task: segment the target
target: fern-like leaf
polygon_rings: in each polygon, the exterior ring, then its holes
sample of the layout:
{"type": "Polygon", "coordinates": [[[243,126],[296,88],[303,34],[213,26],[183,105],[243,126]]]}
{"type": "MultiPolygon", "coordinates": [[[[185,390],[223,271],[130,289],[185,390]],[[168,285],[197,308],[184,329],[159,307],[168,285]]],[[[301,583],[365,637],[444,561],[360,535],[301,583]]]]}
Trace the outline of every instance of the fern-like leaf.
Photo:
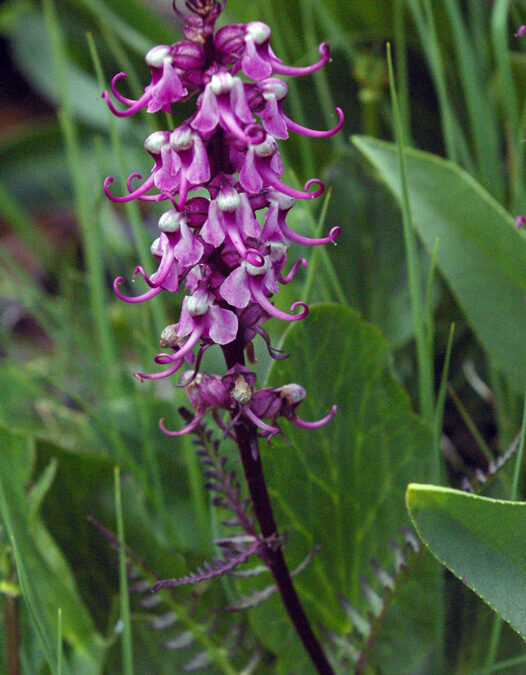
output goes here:
{"type": "MultiPolygon", "coordinates": [[[[272,596],[278,589],[276,585],[272,585],[260,590],[253,590],[249,595],[243,596],[226,607],[226,611],[237,612],[254,608],[272,596]]],[[[315,546],[298,567],[291,572],[291,576],[294,577],[303,571],[311,562],[315,554],[320,550],[321,546],[315,546]]],[[[258,573],[265,571],[258,567],[258,573]]],[[[243,574],[243,576],[249,576],[249,574],[243,574]]],[[[248,570],[249,573],[255,570],[248,570]]]]}
{"type": "MultiPolygon", "coordinates": [[[[176,602],[171,594],[161,589],[158,594],[152,594],[152,586],[158,578],[149,570],[141,559],[127,546],[126,552],[128,576],[130,580],[129,589],[132,596],[139,597],[138,603],[140,610],[148,620],[149,626],[156,632],[177,630],[174,634],[162,643],[164,648],[188,651],[188,662],[181,668],[185,672],[194,672],[200,669],[206,669],[215,664],[221,672],[234,670],[233,660],[235,651],[240,645],[240,640],[235,640],[230,636],[234,631],[237,636],[243,631],[245,642],[253,640],[245,625],[238,622],[225,635],[224,624],[218,625],[218,612],[206,610],[201,616],[196,616],[196,608],[202,603],[196,603],[194,594],[181,601],[176,602]]],[[[90,520],[110,543],[112,549],[118,551],[119,543],[115,535],[101,524],[90,518],[90,520]]],[[[260,654],[258,646],[253,644],[248,648],[250,654],[260,654]]],[[[246,659],[246,644],[239,658],[246,659]]],[[[239,544],[231,553],[238,552],[239,544]]]]}
{"type": "MultiPolygon", "coordinates": [[[[222,521],[223,525],[227,527],[237,527],[253,537],[257,536],[257,530],[251,514],[251,500],[242,496],[242,490],[235,473],[227,468],[227,458],[219,454],[219,441],[213,439],[212,433],[204,424],[200,424],[194,431],[195,439],[196,453],[203,468],[203,476],[205,480],[205,487],[209,490],[216,493],[213,497],[212,502],[215,506],[223,508],[231,512],[232,516],[222,521]]],[[[191,418],[191,413],[183,408],[178,410],[185,419],[191,418]]]]}
{"type": "Polygon", "coordinates": [[[156,592],[160,589],[166,587],[173,587],[190,584],[193,584],[219,576],[229,572],[239,565],[245,563],[249,557],[258,552],[261,546],[261,541],[257,538],[251,545],[231,553],[226,552],[224,558],[215,557],[212,562],[207,562],[203,563],[203,568],[198,568],[197,571],[183,577],[164,580],[155,583],[152,590],[156,592]]]}
{"type": "Polygon", "coordinates": [[[393,572],[385,570],[375,559],[371,560],[371,566],[380,589],[376,591],[365,576],[360,577],[362,592],[368,607],[365,614],[361,613],[341,595],[340,602],[353,627],[353,631],[346,636],[332,634],[331,638],[340,655],[339,660],[351,664],[355,669],[355,675],[359,675],[364,672],[368,656],[388,610],[398,593],[400,588],[409,576],[423,549],[416,534],[408,528],[404,528],[403,541],[402,545],[395,541],[390,542],[393,553],[393,572]]]}
{"type": "Polygon", "coordinates": [[[462,490],[477,494],[487,487],[492,480],[496,477],[499,472],[517,452],[520,444],[520,432],[507,449],[493,460],[490,461],[486,470],[476,469],[474,479],[464,478],[462,484],[462,490]]]}

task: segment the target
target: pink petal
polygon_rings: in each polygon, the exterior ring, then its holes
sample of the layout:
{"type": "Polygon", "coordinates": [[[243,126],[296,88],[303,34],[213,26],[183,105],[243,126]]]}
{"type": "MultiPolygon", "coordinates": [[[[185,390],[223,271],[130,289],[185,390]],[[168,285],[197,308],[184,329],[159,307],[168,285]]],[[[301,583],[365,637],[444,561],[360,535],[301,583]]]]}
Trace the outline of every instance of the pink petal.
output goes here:
{"type": "Polygon", "coordinates": [[[180,236],[180,240],[173,250],[176,258],[181,265],[185,267],[189,267],[198,263],[202,256],[204,249],[202,244],[196,240],[194,236],[184,221],[181,219],[179,226],[180,236]]]}
{"type": "Polygon", "coordinates": [[[236,338],[238,329],[238,320],[236,315],[232,311],[213,305],[208,309],[209,329],[209,337],[216,343],[221,345],[230,343],[236,338]]]}
{"type": "Polygon", "coordinates": [[[208,212],[208,217],[201,230],[200,234],[203,240],[215,247],[217,247],[224,241],[225,235],[225,229],[223,221],[223,215],[215,200],[210,203],[210,206],[208,212]]]}
{"type": "Polygon", "coordinates": [[[234,80],[234,84],[230,96],[231,107],[238,119],[246,124],[250,124],[255,121],[247,101],[243,83],[237,76],[234,80]]]}
{"type": "Polygon", "coordinates": [[[208,182],[210,179],[210,168],[208,158],[204,144],[202,140],[198,135],[194,140],[192,158],[190,165],[187,168],[186,174],[188,179],[193,185],[197,185],[208,182]]]}
{"type": "Polygon", "coordinates": [[[209,83],[205,89],[204,93],[201,99],[202,103],[200,108],[190,125],[200,133],[206,135],[210,133],[215,129],[219,122],[219,110],[216,97],[209,83]]]}
{"type": "Polygon", "coordinates": [[[221,285],[219,291],[222,297],[232,306],[240,309],[246,307],[250,301],[251,295],[246,278],[247,274],[245,266],[240,266],[232,271],[221,285]]]}
{"type": "Polygon", "coordinates": [[[147,107],[148,112],[156,112],[160,110],[164,110],[170,113],[170,104],[179,100],[189,92],[183,87],[175,69],[171,63],[166,63],[163,67],[163,72],[159,81],[155,85],[151,87],[151,99],[147,107]]]}
{"type": "Polygon", "coordinates": [[[255,154],[253,148],[251,146],[247,151],[244,164],[239,174],[240,184],[247,192],[253,193],[257,193],[262,190],[264,185],[263,180],[257,170],[255,160],[255,154]]]}
{"type": "Polygon", "coordinates": [[[246,193],[240,193],[240,207],[237,211],[236,216],[236,220],[239,231],[243,233],[244,237],[251,237],[257,239],[259,238],[261,232],[261,228],[255,216],[246,193]]]}
{"type": "Polygon", "coordinates": [[[261,57],[257,50],[253,40],[250,39],[246,41],[246,46],[242,61],[242,68],[244,73],[250,78],[257,81],[271,76],[273,71],[272,65],[267,61],[261,57]]]}
{"type": "Polygon", "coordinates": [[[185,296],[182,306],[180,317],[178,323],[178,328],[177,333],[178,337],[185,337],[191,333],[194,329],[195,325],[195,319],[188,312],[186,307],[187,307],[188,296],[185,296]]]}
{"type": "Polygon", "coordinates": [[[280,110],[275,96],[268,99],[264,109],[259,114],[263,123],[264,129],[270,134],[276,138],[285,139],[289,137],[286,121],[280,110]]]}

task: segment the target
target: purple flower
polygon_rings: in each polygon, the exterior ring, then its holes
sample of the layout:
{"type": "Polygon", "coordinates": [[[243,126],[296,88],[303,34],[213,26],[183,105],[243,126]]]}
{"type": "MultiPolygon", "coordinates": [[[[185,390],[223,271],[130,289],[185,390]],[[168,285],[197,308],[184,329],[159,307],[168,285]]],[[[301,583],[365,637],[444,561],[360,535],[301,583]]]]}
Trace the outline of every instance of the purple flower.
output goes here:
{"type": "Polygon", "coordinates": [[[328,137],[333,135],[341,129],[344,120],[343,111],[339,108],[334,109],[339,117],[338,124],[332,129],[320,131],[301,126],[287,117],[283,110],[283,102],[288,92],[288,85],[283,81],[276,78],[269,78],[252,85],[249,91],[251,109],[260,116],[265,131],[276,138],[284,139],[288,138],[288,130],[311,137],[328,137]]]}
{"type": "Polygon", "coordinates": [[[237,251],[240,257],[255,265],[263,265],[262,255],[256,250],[252,248],[247,248],[246,243],[249,239],[258,240],[261,230],[252,210],[248,197],[245,193],[240,193],[232,186],[227,184],[220,189],[215,199],[210,202],[207,219],[201,231],[201,236],[204,241],[217,248],[227,239],[237,251]]]}
{"type": "Polygon", "coordinates": [[[280,59],[275,55],[270,46],[271,30],[267,24],[257,21],[246,24],[235,24],[224,27],[218,30],[214,38],[214,45],[219,59],[225,64],[232,64],[234,73],[241,69],[250,78],[257,81],[270,77],[274,74],[289,75],[294,76],[311,74],[325,65],[330,57],[330,51],[327,43],[322,43],[318,49],[322,59],[311,66],[303,67],[292,67],[284,65],[280,59]]]}
{"type": "MultiPolygon", "coordinates": [[[[188,226],[184,215],[180,213],[177,209],[173,208],[163,214],[159,221],[160,237],[153,242],[151,249],[152,254],[159,259],[159,266],[154,274],[149,277],[141,266],[135,268],[134,277],[140,273],[151,288],[160,290],[177,291],[179,287],[179,277],[186,269],[190,269],[198,263],[203,255],[204,249],[202,244],[194,235],[188,226]]],[[[153,297],[147,293],[141,296],[131,297],[124,295],[117,289],[122,280],[120,276],[115,283],[115,291],[119,298],[127,302],[137,303],[153,297]]]]}
{"type": "Polygon", "coordinates": [[[134,101],[123,96],[116,91],[116,82],[120,79],[128,77],[124,72],[119,73],[111,80],[111,91],[119,101],[130,106],[122,111],[117,110],[114,106],[107,91],[102,92],[102,96],[106,101],[110,109],[116,116],[123,117],[132,115],[145,106],[148,112],[156,112],[160,110],[171,112],[171,104],[183,98],[189,92],[183,86],[180,78],[172,62],[171,47],[164,45],[160,45],[151,49],[146,56],[145,60],[152,73],[152,81],[138,100],[134,101]]]}
{"type": "Polygon", "coordinates": [[[262,234],[262,238],[267,241],[282,241],[287,240],[304,245],[312,246],[334,242],[341,232],[341,228],[337,227],[332,228],[327,238],[310,238],[300,235],[289,228],[286,224],[286,216],[295,203],[294,198],[276,191],[268,193],[268,199],[269,207],[266,214],[265,224],[262,234]]]}
{"type": "Polygon", "coordinates": [[[201,336],[211,339],[214,343],[222,345],[232,342],[236,337],[238,326],[238,320],[234,312],[220,307],[214,303],[215,298],[206,288],[197,288],[192,295],[184,298],[179,324],[178,335],[182,337],[189,336],[189,340],[195,344],[201,336]]]}
{"type": "Polygon", "coordinates": [[[260,434],[269,441],[275,435],[282,432],[277,419],[282,416],[297,426],[308,429],[318,428],[330,421],[337,411],[337,406],[333,406],[329,414],[320,420],[309,422],[298,417],[297,409],[306,396],[306,390],[298,384],[289,384],[275,388],[268,387],[255,391],[256,376],[245,367],[238,365],[229,370],[223,378],[216,375],[205,374],[196,376],[189,370],[181,375],[180,382],[184,386],[195,413],[194,419],[187,425],[178,431],[169,431],[164,424],[164,420],[159,421],[162,431],[171,436],[179,436],[194,430],[208,411],[213,411],[216,420],[225,433],[232,434],[232,426],[241,417],[245,417],[259,429],[260,434]],[[230,412],[233,419],[228,427],[216,413],[222,409],[230,412]],[[270,419],[270,424],[263,420],[270,419]]]}
{"type": "Polygon", "coordinates": [[[181,100],[188,95],[188,87],[198,87],[202,81],[202,69],[206,62],[205,54],[201,45],[191,41],[182,41],[172,46],[164,45],[155,46],[147,53],[145,60],[151,71],[152,81],[145,89],[143,95],[137,100],[126,98],[117,91],[116,84],[119,80],[127,77],[126,73],[121,72],[114,76],[111,82],[111,90],[116,99],[129,106],[121,111],[115,108],[107,91],[101,93],[112,112],[119,117],[131,116],[144,107],[151,113],[159,111],[171,112],[171,104],[181,100]]]}
{"type": "Polygon", "coordinates": [[[229,134],[249,144],[250,140],[242,126],[253,124],[254,119],[246,98],[245,89],[240,78],[234,77],[227,70],[222,70],[213,74],[205,88],[204,93],[198,104],[199,110],[191,122],[191,126],[205,138],[209,137],[219,125],[229,134]]]}
{"type": "Polygon", "coordinates": [[[298,191],[281,182],[280,177],[283,172],[283,168],[275,139],[267,134],[263,142],[256,145],[250,145],[246,152],[244,160],[239,172],[240,185],[248,192],[259,193],[265,188],[271,188],[291,197],[303,199],[312,199],[321,195],[324,190],[323,182],[316,178],[310,179],[304,186],[305,191],[298,191]],[[308,191],[311,185],[319,185],[318,189],[312,192],[308,191]]]}
{"type": "Polygon", "coordinates": [[[297,321],[305,317],[308,313],[308,306],[302,302],[295,302],[291,307],[292,312],[299,306],[303,307],[304,311],[297,315],[291,315],[279,310],[268,300],[268,296],[278,292],[279,288],[276,281],[276,277],[270,256],[266,255],[264,259],[264,265],[257,267],[243,260],[241,265],[232,271],[219,288],[220,295],[231,305],[239,309],[243,309],[251,302],[256,303],[270,316],[290,321],[297,321]]]}

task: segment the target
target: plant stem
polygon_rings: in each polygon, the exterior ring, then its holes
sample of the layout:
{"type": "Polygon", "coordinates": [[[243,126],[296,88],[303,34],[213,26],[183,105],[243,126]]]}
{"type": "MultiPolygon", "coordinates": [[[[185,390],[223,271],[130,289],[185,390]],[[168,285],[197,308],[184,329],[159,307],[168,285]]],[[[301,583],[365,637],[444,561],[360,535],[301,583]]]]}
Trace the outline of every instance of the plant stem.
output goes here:
{"type": "MultiPolygon", "coordinates": [[[[253,505],[254,513],[260,526],[262,538],[269,540],[262,554],[262,558],[274,577],[285,608],[296,631],[317,670],[320,675],[335,675],[312,628],[296,591],[279,542],[279,535],[265,480],[261,459],[258,450],[257,428],[246,419],[237,423],[235,427],[237,440],[244,472],[253,505]]],[[[235,341],[223,347],[226,362],[229,369],[238,364],[244,365],[243,345],[239,337],[235,341]]]]}

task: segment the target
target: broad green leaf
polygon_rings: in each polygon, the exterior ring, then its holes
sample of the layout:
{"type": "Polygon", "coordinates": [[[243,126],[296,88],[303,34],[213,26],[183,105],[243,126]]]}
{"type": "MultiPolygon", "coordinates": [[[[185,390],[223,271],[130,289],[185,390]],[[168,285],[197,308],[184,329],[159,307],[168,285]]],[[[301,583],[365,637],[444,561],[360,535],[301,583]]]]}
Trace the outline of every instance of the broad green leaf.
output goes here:
{"type": "MultiPolygon", "coordinates": [[[[327,214],[327,226],[341,225],[342,231],[335,247],[331,247],[330,254],[350,305],[380,328],[393,350],[400,348],[413,337],[413,324],[410,297],[407,278],[404,246],[401,221],[396,203],[386,188],[365,174],[359,154],[354,150],[337,157],[328,168],[326,179],[333,190],[327,214]]],[[[323,278],[315,286],[323,286],[323,278]]]]}
{"type": "MultiPolygon", "coordinates": [[[[307,397],[297,411],[304,420],[315,420],[326,415],[334,403],[338,403],[338,414],[323,429],[308,431],[283,422],[283,431],[289,442],[274,438],[270,447],[261,443],[263,463],[281,531],[288,532],[286,556],[291,569],[296,568],[316,544],[323,546],[309,567],[296,577],[295,582],[313,625],[338,633],[346,633],[351,629],[338,600],[341,593],[360,611],[367,612],[359,581],[360,574],[373,578],[369,560],[373,557],[386,568],[393,562],[389,538],[401,539],[402,524],[407,523],[403,496],[406,484],[418,476],[429,475],[431,439],[427,429],[412,411],[407,395],[389,371],[389,351],[387,343],[377,329],[364,321],[352,310],[334,305],[314,306],[306,320],[289,328],[282,347],[290,356],[287,360],[276,362],[270,373],[269,384],[275,386],[295,381],[307,389],[307,397]]],[[[387,617],[390,628],[385,643],[375,657],[383,672],[400,675],[421,665],[431,650],[436,636],[436,612],[432,609],[436,599],[436,577],[433,570],[425,566],[415,573],[411,588],[413,606],[424,616],[417,619],[408,604],[392,608],[387,617]]],[[[278,598],[274,596],[251,613],[260,637],[274,651],[293,651],[294,639],[278,598]]]]}
{"type": "Polygon", "coordinates": [[[74,577],[61,552],[38,517],[31,513],[31,500],[27,500],[26,492],[35,460],[35,449],[33,441],[29,437],[0,428],[0,451],[2,470],[0,474],[0,512],[8,535],[13,545],[20,585],[31,616],[33,625],[37,628],[47,660],[54,673],[56,666],[56,632],[58,609],[62,608],[63,624],[63,636],[70,648],[69,666],[64,672],[95,675],[100,672],[105,650],[103,639],[95,630],[90,617],[76,590],[74,577]]]}
{"type": "Polygon", "coordinates": [[[510,502],[483,497],[452,489],[429,485],[409,484],[407,491],[407,507],[419,534],[434,556],[505,619],[526,640],[526,558],[524,554],[526,538],[526,502],[510,502]]]}
{"type": "MultiPolygon", "coordinates": [[[[526,301],[526,238],[517,230],[511,217],[471,176],[450,162],[428,153],[407,149],[405,152],[411,209],[415,227],[427,249],[431,251],[438,239],[438,266],[446,282],[457,299],[481,344],[485,348],[493,363],[509,377],[511,383],[522,391],[526,385],[526,301]]],[[[372,164],[397,199],[401,199],[399,159],[395,145],[363,137],[354,137],[354,144],[372,164]]]]}

